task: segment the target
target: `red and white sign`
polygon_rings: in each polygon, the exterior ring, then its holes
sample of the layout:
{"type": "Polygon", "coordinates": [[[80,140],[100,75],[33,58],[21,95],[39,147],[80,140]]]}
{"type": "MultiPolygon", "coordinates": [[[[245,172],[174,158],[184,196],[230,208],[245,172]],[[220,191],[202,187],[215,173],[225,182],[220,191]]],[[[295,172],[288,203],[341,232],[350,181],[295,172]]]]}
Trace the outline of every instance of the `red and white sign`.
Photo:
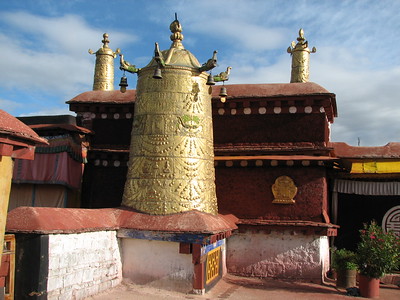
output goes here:
{"type": "Polygon", "coordinates": [[[382,227],[385,232],[392,231],[398,236],[400,237],[400,206],[395,206],[388,210],[384,216],[382,222],[382,227]]]}

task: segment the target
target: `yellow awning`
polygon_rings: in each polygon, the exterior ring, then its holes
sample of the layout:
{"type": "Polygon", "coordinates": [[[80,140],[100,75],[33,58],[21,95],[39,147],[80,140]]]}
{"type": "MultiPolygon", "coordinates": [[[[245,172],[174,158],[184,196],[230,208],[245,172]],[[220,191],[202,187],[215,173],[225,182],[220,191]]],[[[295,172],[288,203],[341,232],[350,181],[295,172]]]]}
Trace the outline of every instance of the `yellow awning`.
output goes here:
{"type": "Polygon", "coordinates": [[[383,173],[381,174],[388,173],[400,173],[400,161],[380,162],[373,161],[371,162],[353,162],[352,164],[351,173],[383,173]]]}

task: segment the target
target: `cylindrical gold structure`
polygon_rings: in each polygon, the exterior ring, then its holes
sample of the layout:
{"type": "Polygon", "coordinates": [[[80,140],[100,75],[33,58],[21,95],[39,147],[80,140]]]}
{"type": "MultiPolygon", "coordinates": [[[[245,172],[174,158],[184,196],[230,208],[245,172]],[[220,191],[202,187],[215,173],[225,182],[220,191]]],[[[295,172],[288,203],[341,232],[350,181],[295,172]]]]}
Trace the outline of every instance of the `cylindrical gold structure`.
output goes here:
{"type": "Polygon", "coordinates": [[[96,59],[94,77],[93,90],[97,90],[110,91],[114,90],[114,60],[117,54],[120,52],[118,48],[116,52],[111,50],[108,46],[109,41],[108,38],[108,34],[104,32],[102,41],[104,45],[100,48],[95,53],[91,50],[89,50],[89,54],[96,54],[96,59]]]}
{"type": "Polygon", "coordinates": [[[290,83],[305,82],[309,82],[309,69],[310,53],[315,53],[317,48],[313,47],[312,51],[308,47],[308,43],[305,38],[303,29],[299,29],[299,36],[297,39],[298,43],[292,42],[292,46],[287,49],[287,52],[291,54],[292,56],[291,81],[290,79],[290,83]]]}
{"type": "Polygon", "coordinates": [[[292,53],[292,62],[291,79],[290,83],[303,82],[308,82],[309,80],[309,52],[301,50],[294,50],[292,53]]]}
{"type": "Polygon", "coordinates": [[[150,64],[138,72],[137,92],[131,141],[129,165],[122,204],[142,212],[158,215],[163,215],[183,212],[195,209],[207,213],[217,214],[217,205],[215,189],[215,181],[211,97],[211,87],[206,85],[208,74],[198,70],[200,65],[195,57],[188,51],[184,49],[179,40],[174,40],[171,49],[161,52],[166,59],[161,69],[162,79],[154,79],[153,74],[158,65],[154,58],[150,64]]]}

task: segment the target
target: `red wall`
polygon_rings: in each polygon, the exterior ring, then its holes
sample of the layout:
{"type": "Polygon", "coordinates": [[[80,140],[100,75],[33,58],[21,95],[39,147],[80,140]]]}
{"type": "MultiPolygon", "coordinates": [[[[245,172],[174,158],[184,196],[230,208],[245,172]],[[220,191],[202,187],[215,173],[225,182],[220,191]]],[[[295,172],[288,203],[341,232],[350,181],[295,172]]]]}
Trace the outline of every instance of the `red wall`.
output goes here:
{"type": "Polygon", "coordinates": [[[328,129],[325,114],[301,114],[284,114],[274,115],[270,114],[260,115],[239,115],[235,116],[229,115],[213,115],[214,135],[214,144],[235,143],[281,143],[285,142],[289,143],[298,142],[328,142],[328,129]]]}
{"type": "Polygon", "coordinates": [[[91,144],[92,147],[108,145],[112,150],[114,146],[126,148],[129,149],[131,137],[131,133],[133,120],[131,119],[118,119],[120,120],[108,119],[103,120],[101,119],[94,119],[93,122],[93,130],[95,131],[95,135],[92,137],[91,144]]]}
{"type": "Polygon", "coordinates": [[[266,168],[262,167],[236,168],[216,167],[216,185],[219,210],[222,213],[231,213],[240,218],[255,218],[262,217],[266,219],[277,220],[293,220],[322,221],[322,209],[327,207],[327,195],[328,195],[325,170],[321,167],[270,167],[266,168]],[[273,204],[273,196],[271,188],[277,177],[284,175],[289,176],[294,182],[298,189],[297,194],[295,197],[296,203],[293,205],[273,204]]]}

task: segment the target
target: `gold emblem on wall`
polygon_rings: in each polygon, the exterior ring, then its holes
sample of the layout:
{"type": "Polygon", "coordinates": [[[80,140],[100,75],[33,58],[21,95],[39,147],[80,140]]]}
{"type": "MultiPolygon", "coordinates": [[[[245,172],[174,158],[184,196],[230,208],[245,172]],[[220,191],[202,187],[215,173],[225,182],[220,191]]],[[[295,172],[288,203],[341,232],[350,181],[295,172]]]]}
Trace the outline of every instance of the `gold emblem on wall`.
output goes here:
{"type": "Polygon", "coordinates": [[[274,196],[274,198],[273,203],[278,204],[294,204],[295,200],[293,199],[297,193],[297,188],[291,178],[287,176],[281,176],[276,179],[274,184],[272,186],[272,192],[274,196]]]}
{"type": "Polygon", "coordinates": [[[221,247],[212,250],[207,254],[206,269],[206,284],[208,284],[218,277],[220,274],[220,267],[221,251],[221,247]]]}

